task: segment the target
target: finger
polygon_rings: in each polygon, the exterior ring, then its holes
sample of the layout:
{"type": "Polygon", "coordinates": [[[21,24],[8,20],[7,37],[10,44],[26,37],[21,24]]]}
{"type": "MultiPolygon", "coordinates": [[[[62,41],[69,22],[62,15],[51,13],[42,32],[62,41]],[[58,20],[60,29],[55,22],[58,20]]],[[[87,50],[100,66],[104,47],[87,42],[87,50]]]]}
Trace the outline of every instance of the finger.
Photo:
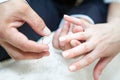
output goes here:
{"type": "Polygon", "coordinates": [[[27,13],[21,17],[23,17],[23,21],[24,19],[32,28],[34,30],[39,34],[43,36],[45,36],[50,35],[51,31],[47,28],[43,20],[42,21],[42,17],[41,19],[38,14],[34,11],[33,10],[32,8],[28,6],[28,8],[25,13],[27,13]]]}
{"type": "Polygon", "coordinates": [[[37,52],[48,51],[49,49],[48,45],[39,44],[31,40],[27,40],[29,39],[24,35],[22,33],[18,32],[18,30],[14,28],[10,28],[12,29],[7,30],[5,36],[6,39],[8,43],[11,43],[9,44],[13,45],[21,50],[25,52],[37,52]]]}
{"type": "MultiPolygon", "coordinates": [[[[58,37],[61,37],[67,35],[69,32],[70,26],[70,22],[69,24],[66,20],[65,23],[60,33],[60,36],[58,37]]],[[[60,49],[64,50],[68,48],[69,46],[70,48],[70,44],[65,45],[67,46],[62,45],[62,43],[58,40],[59,41],[59,45],[60,49]]],[[[58,39],[59,39],[60,38],[58,38],[58,39]]]]}
{"type": "Polygon", "coordinates": [[[60,36],[63,36],[68,34],[70,26],[70,22],[69,24],[66,20],[61,30],[60,36]]]}
{"type": "Polygon", "coordinates": [[[94,69],[94,78],[95,80],[99,80],[99,75],[100,77],[101,73],[103,70],[107,65],[113,58],[114,57],[108,57],[104,58],[101,58],[97,64],[94,69]]]}
{"type": "MultiPolygon", "coordinates": [[[[73,29],[76,27],[79,27],[77,26],[73,24],[70,24],[70,23],[66,21],[65,23],[65,27],[64,25],[62,32],[61,30],[61,34],[60,37],[67,35],[69,35],[73,34],[73,29]],[[63,31],[63,35],[62,33],[63,31]]],[[[63,45],[64,44],[60,41],[59,40],[60,48],[63,50],[67,50],[73,47],[71,45],[70,42],[67,43],[63,45]]],[[[82,31],[82,28],[80,28],[80,25],[79,28],[74,32],[81,31],[82,31]]]]}
{"type": "Polygon", "coordinates": [[[68,43],[72,40],[87,40],[89,37],[89,35],[84,32],[78,32],[80,33],[70,34],[59,38],[59,41],[62,43],[60,44],[64,46],[67,42],[68,43]]]}
{"type": "Polygon", "coordinates": [[[70,41],[71,47],[75,47],[81,44],[81,42],[77,40],[72,40],[70,41]]]}
{"type": "Polygon", "coordinates": [[[89,24],[81,19],[76,18],[71,16],[65,15],[64,14],[64,19],[67,21],[76,25],[82,26],[83,28],[87,28],[89,24]]]}
{"type": "MultiPolygon", "coordinates": [[[[80,41],[76,40],[71,40],[70,43],[68,43],[65,45],[63,50],[67,50],[75,47],[81,44],[80,41]],[[72,45],[71,46],[71,44],[72,44],[72,45]]],[[[77,57],[76,55],[75,57],[77,57]]]]}
{"type": "Polygon", "coordinates": [[[85,54],[93,50],[95,45],[90,42],[86,42],[82,44],[80,44],[80,45],[73,48],[65,51],[62,53],[63,57],[67,58],[71,58],[85,54]]]}
{"type": "Polygon", "coordinates": [[[61,29],[58,29],[54,34],[52,42],[54,48],[59,49],[60,49],[59,43],[59,39],[58,41],[60,35],[61,29]]]}
{"type": "Polygon", "coordinates": [[[69,34],[73,34],[73,31],[72,31],[74,27],[74,24],[70,24],[69,31],[68,35],[69,34]]]}
{"type": "Polygon", "coordinates": [[[10,24],[9,25],[9,26],[16,27],[16,28],[21,26],[26,22],[22,21],[16,21],[10,24]]]}
{"type": "Polygon", "coordinates": [[[43,51],[45,52],[37,53],[28,53],[30,52],[26,53],[27,52],[23,53],[25,52],[21,53],[21,57],[18,57],[20,56],[13,58],[16,60],[28,60],[35,59],[39,59],[46,56],[49,56],[50,53],[47,51],[43,51]]]}
{"type": "Polygon", "coordinates": [[[81,27],[83,26],[76,26],[78,25],[74,26],[73,30],[72,31],[73,33],[82,32],[85,30],[81,27]]]}
{"type": "Polygon", "coordinates": [[[16,60],[20,60],[33,59],[38,59],[43,57],[44,56],[48,56],[49,54],[49,52],[48,51],[39,53],[33,53],[29,52],[31,53],[27,52],[24,52],[18,49],[11,45],[7,43],[3,43],[2,45],[11,57],[16,60]]]}
{"type": "Polygon", "coordinates": [[[72,48],[73,47],[69,44],[71,43],[67,43],[63,48],[63,50],[67,50],[72,48]]]}
{"type": "Polygon", "coordinates": [[[69,70],[71,71],[75,71],[80,70],[80,69],[85,67],[89,65],[99,58],[99,55],[96,54],[96,51],[92,51],[94,52],[89,53],[81,59],[69,66],[69,70]]]}
{"type": "Polygon", "coordinates": [[[12,54],[12,58],[16,60],[28,60],[35,59],[39,59],[46,56],[49,56],[49,52],[47,51],[39,53],[33,53],[29,52],[25,53],[27,52],[14,52],[13,54],[11,53],[12,54]],[[16,57],[14,54],[16,53],[16,57]],[[19,56],[18,57],[18,55],[19,55],[19,56]]]}

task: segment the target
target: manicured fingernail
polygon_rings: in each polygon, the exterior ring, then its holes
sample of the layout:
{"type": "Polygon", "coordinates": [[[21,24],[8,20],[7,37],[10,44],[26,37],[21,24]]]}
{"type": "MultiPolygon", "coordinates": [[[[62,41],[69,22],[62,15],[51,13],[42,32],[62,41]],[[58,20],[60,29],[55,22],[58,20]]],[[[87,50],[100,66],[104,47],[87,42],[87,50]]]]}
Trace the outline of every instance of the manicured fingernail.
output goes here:
{"type": "Polygon", "coordinates": [[[59,41],[65,41],[66,40],[65,37],[61,37],[60,36],[59,41]]]}
{"type": "Polygon", "coordinates": [[[67,52],[63,52],[63,57],[68,57],[69,55],[69,53],[67,52]]]}
{"type": "Polygon", "coordinates": [[[43,30],[43,34],[47,36],[51,34],[50,28],[49,30],[46,26],[43,30]]]}
{"type": "Polygon", "coordinates": [[[75,71],[76,70],[76,66],[73,65],[69,67],[70,71],[75,71]]]}

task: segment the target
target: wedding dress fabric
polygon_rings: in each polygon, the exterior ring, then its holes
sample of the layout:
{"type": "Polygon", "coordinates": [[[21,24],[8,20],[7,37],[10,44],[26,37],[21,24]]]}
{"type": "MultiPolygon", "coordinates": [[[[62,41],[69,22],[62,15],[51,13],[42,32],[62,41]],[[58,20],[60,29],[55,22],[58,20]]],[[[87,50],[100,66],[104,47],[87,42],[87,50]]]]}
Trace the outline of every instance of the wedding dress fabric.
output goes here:
{"type": "MultiPolygon", "coordinates": [[[[73,62],[77,59],[66,59],[62,57],[61,52],[63,51],[59,51],[53,48],[51,41],[52,41],[53,34],[52,34],[43,41],[45,42],[49,41],[50,51],[50,56],[42,58],[42,59],[35,60],[31,60],[15,61],[13,59],[2,62],[0,62],[0,80],[93,80],[93,75],[92,77],[93,72],[93,68],[96,62],[92,64],[87,67],[80,70],[76,72],[70,72],[68,69],[69,64],[73,62]]],[[[118,55],[106,68],[103,72],[100,80],[120,80],[120,55],[118,55]]],[[[39,42],[44,42],[40,40],[39,42]]]]}

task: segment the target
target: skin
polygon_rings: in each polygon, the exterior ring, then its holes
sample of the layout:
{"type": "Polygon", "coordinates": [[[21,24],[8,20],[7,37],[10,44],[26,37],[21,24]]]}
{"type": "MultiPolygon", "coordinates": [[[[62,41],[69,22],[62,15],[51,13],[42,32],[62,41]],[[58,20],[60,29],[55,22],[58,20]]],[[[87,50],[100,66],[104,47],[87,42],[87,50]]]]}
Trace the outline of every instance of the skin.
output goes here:
{"type": "Polygon", "coordinates": [[[75,40],[71,40],[71,42],[65,43],[68,45],[63,45],[63,44],[60,40],[59,41],[60,37],[68,35],[73,34],[77,32],[82,32],[83,30],[84,29],[80,26],[71,24],[67,21],[65,21],[65,23],[62,28],[61,30],[61,28],[56,31],[53,37],[53,41],[51,42],[53,42],[53,46],[57,49],[61,50],[65,50],[70,49],[80,44],[81,44],[81,42],[77,40],[73,39],[75,40]],[[71,45],[72,44],[74,45],[71,45]]]}
{"type": "MultiPolygon", "coordinates": [[[[102,71],[107,65],[120,51],[120,33],[120,25],[119,27],[120,19],[120,12],[119,7],[120,9],[120,3],[112,3],[109,8],[108,17],[107,23],[95,24],[94,25],[87,22],[83,20],[78,19],[73,17],[67,16],[65,14],[64,18],[66,22],[67,21],[69,24],[73,24],[79,26],[80,26],[84,29],[81,31],[76,32],[73,34],[67,34],[63,36],[59,36],[58,38],[59,38],[58,44],[54,44],[53,42],[55,48],[62,49],[58,46],[62,44],[62,46],[70,45],[72,46],[73,44],[73,47],[69,47],[68,49],[63,49],[66,50],[62,53],[64,58],[66,58],[70,59],[76,57],[78,57],[83,55],[85,56],[81,59],[73,63],[69,66],[69,70],[72,71],[76,71],[89,65],[94,62],[94,61],[99,60],[96,65],[94,69],[94,74],[93,72],[94,78],[95,80],[99,80],[99,77],[102,71]],[[74,43],[78,41],[80,41],[75,47],[74,44],[74,43]],[[82,41],[85,41],[81,43],[80,42],[82,41]],[[74,41],[72,40],[76,40],[77,41],[74,41]],[[70,42],[72,41],[72,43],[70,42]]],[[[70,29],[69,26],[68,28],[70,29]]],[[[62,31],[61,33],[63,33],[62,31]]],[[[73,29],[74,31],[74,28],[73,29]]]]}
{"type": "Polygon", "coordinates": [[[34,41],[30,40],[23,34],[16,29],[20,27],[25,23],[25,22],[29,24],[34,31],[40,35],[45,36],[50,34],[50,31],[46,26],[44,22],[32,9],[28,4],[23,1],[25,0],[9,0],[8,2],[2,3],[0,5],[0,45],[7,51],[10,56],[16,60],[31,59],[37,59],[42,57],[45,56],[49,55],[49,49],[48,45],[40,44],[39,44],[34,41]],[[45,32],[48,31],[48,33],[45,32]]]}

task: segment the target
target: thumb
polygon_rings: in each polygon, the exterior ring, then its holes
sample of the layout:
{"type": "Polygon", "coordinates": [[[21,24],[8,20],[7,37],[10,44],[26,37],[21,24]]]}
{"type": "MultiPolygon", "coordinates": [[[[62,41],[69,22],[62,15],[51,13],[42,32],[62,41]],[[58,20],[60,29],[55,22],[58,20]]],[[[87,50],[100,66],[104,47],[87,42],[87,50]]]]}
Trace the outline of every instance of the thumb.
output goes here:
{"type": "Polygon", "coordinates": [[[113,58],[114,57],[107,57],[105,58],[101,58],[97,64],[94,69],[94,78],[95,80],[99,80],[100,74],[101,74],[103,70],[107,65],[113,58]]]}
{"type": "Polygon", "coordinates": [[[26,11],[24,16],[23,17],[24,21],[26,21],[32,28],[32,29],[40,35],[45,36],[50,35],[51,32],[45,24],[43,20],[42,21],[42,17],[41,19],[40,17],[28,4],[28,8],[27,11],[26,11]]]}

